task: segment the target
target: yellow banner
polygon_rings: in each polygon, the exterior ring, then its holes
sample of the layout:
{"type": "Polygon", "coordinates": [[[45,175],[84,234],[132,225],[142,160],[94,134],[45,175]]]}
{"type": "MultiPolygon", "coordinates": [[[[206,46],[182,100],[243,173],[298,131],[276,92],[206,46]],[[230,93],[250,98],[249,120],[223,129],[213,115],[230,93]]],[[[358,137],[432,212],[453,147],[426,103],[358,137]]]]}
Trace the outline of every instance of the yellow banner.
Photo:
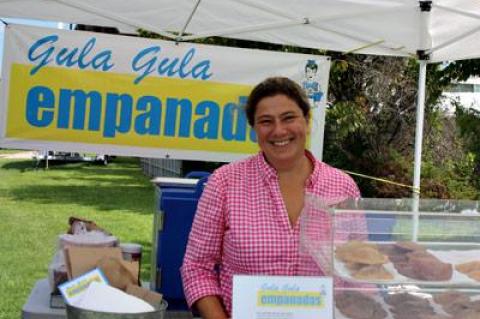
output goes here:
{"type": "Polygon", "coordinates": [[[33,140],[72,142],[186,150],[239,153],[253,153],[257,151],[256,137],[248,125],[242,109],[252,86],[195,80],[153,77],[145,78],[140,85],[133,84],[135,76],[130,74],[120,74],[53,67],[44,67],[34,75],[29,74],[33,66],[17,64],[12,65],[9,89],[9,97],[7,113],[6,137],[33,140]]]}
{"type": "Polygon", "coordinates": [[[320,292],[316,291],[301,291],[279,290],[259,290],[257,293],[257,306],[264,307],[277,307],[300,308],[316,308],[320,309],[325,307],[325,302],[324,297],[320,292]]]}

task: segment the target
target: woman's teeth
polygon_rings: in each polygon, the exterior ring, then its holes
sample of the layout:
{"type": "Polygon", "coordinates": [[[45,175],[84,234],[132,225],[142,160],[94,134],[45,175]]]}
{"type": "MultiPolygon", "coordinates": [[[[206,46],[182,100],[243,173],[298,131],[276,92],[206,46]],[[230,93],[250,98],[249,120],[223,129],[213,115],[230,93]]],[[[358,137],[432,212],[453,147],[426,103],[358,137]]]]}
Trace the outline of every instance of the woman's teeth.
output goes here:
{"type": "Polygon", "coordinates": [[[279,141],[273,142],[273,145],[278,146],[284,146],[288,144],[289,142],[289,140],[285,140],[283,141],[279,141]]]}

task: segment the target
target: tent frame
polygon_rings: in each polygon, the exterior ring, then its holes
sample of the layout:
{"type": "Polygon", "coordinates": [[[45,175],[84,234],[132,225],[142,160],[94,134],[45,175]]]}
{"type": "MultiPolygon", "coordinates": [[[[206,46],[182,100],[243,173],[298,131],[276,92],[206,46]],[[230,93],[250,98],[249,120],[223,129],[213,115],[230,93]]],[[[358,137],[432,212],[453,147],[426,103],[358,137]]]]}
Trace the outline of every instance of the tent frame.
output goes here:
{"type": "MultiPolygon", "coordinates": [[[[420,198],[421,161],[422,149],[426,78],[426,68],[431,56],[436,63],[437,59],[432,54],[445,48],[451,46],[476,33],[480,32],[480,23],[448,39],[443,39],[441,43],[432,44],[432,36],[429,32],[430,28],[430,14],[433,9],[452,13],[462,17],[480,21],[480,14],[460,8],[439,4],[434,0],[412,0],[413,4],[417,3],[419,12],[420,24],[418,47],[416,53],[401,43],[395,43],[376,35],[362,36],[356,35],[332,26],[331,22],[341,19],[347,20],[373,14],[378,15],[389,10],[385,7],[373,10],[358,10],[352,13],[335,13],[327,15],[305,16],[296,15],[286,9],[281,10],[274,6],[253,0],[229,0],[235,4],[253,8],[280,18],[280,21],[245,26],[213,29],[207,30],[193,34],[187,32],[188,27],[200,8],[203,0],[194,0],[188,11],[188,16],[177,30],[170,30],[133,18],[128,18],[99,7],[98,6],[70,0],[49,0],[48,2],[57,3],[61,6],[72,8],[82,11],[92,16],[106,19],[134,28],[148,30],[159,34],[164,37],[178,42],[187,41],[214,36],[229,36],[241,38],[241,34],[249,32],[291,27],[305,25],[309,28],[314,28],[348,40],[353,40],[361,45],[348,49],[340,49],[345,53],[354,53],[370,47],[377,47],[383,50],[381,54],[397,56],[408,56],[416,58],[419,63],[418,90],[416,113],[416,123],[413,184],[413,198],[420,198]]],[[[10,0],[0,0],[0,4],[8,2],[10,0]]],[[[462,57],[467,59],[468,53],[462,57]]]]}

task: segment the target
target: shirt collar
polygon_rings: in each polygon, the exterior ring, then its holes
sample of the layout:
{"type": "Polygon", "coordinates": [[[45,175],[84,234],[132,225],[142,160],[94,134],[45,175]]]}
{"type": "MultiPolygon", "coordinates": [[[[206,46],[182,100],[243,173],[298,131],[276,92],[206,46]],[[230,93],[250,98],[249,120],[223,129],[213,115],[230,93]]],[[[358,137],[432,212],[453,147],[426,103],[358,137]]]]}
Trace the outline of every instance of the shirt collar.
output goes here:
{"type": "MultiPolygon", "coordinates": [[[[262,151],[260,151],[257,156],[257,160],[259,171],[260,176],[266,181],[272,180],[277,178],[277,172],[272,166],[268,164],[262,151]]],[[[305,154],[312,164],[313,166],[313,170],[306,182],[306,186],[309,187],[313,186],[319,178],[321,169],[319,161],[315,159],[315,158],[311,152],[305,149],[305,154]]]]}
{"type": "Polygon", "coordinates": [[[257,161],[260,174],[261,177],[266,181],[268,181],[277,178],[277,174],[275,169],[271,166],[268,163],[265,158],[264,153],[260,151],[257,156],[257,161]]]}
{"type": "Polygon", "coordinates": [[[312,187],[318,180],[320,175],[321,165],[322,163],[316,159],[310,151],[306,150],[305,153],[308,159],[309,159],[313,166],[313,168],[312,172],[306,182],[306,186],[308,187],[312,187]]]}

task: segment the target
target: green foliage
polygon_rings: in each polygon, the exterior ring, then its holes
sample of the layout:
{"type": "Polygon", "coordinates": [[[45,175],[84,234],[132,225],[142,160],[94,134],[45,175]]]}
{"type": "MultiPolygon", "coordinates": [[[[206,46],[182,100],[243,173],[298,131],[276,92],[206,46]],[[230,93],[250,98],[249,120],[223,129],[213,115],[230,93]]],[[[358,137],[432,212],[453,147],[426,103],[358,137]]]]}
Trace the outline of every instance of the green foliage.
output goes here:
{"type": "Polygon", "coordinates": [[[353,134],[356,132],[360,132],[368,128],[366,115],[359,104],[349,101],[343,101],[336,104],[334,108],[327,110],[329,119],[331,125],[330,128],[332,132],[336,135],[335,138],[339,140],[342,140],[346,138],[351,134],[353,134]]]}
{"type": "Polygon", "coordinates": [[[457,124],[460,129],[460,135],[465,142],[466,148],[469,152],[470,163],[473,167],[472,174],[473,184],[480,190],[480,112],[476,110],[472,109],[465,109],[458,105],[457,104],[456,112],[456,116],[457,124]]]}
{"type": "MultiPolygon", "coordinates": [[[[213,37],[204,38],[191,41],[189,42],[193,43],[232,47],[254,49],[258,49],[276,51],[289,52],[293,53],[316,54],[325,54],[324,50],[305,48],[262,42],[253,41],[236,39],[231,38],[213,37]]],[[[169,41],[173,41],[158,34],[140,29],[138,32],[140,37],[159,39],[169,41]]]]}
{"type": "Polygon", "coordinates": [[[472,180],[474,166],[472,154],[465,154],[460,161],[454,161],[448,160],[441,165],[435,165],[433,161],[427,160],[422,163],[423,167],[422,172],[422,196],[428,198],[442,198],[471,199],[479,199],[479,193],[472,180]]]}
{"type": "MultiPolygon", "coordinates": [[[[415,83],[409,60],[380,57],[356,56],[341,56],[332,64],[329,99],[333,102],[327,113],[324,160],[335,166],[368,175],[382,178],[409,185],[409,167],[410,145],[413,134],[415,91],[415,83]]],[[[410,189],[367,179],[357,179],[364,197],[401,197],[409,194],[410,189]]]]}
{"type": "Polygon", "coordinates": [[[480,111],[473,109],[466,109],[457,103],[456,108],[456,122],[460,129],[460,135],[464,140],[469,150],[476,154],[480,154],[480,111]]]}
{"type": "MultiPolygon", "coordinates": [[[[413,174],[413,157],[416,117],[418,64],[412,59],[363,56],[344,56],[338,55],[332,64],[329,91],[331,104],[327,112],[324,159],[332,165],[368,175],[382,178],[402,184],[411,185],[413,174]]],[[[439,65],[429,65],[428,68],[421,184],[422,197],[435,198],[477,198],[479,191],[478,173],[480,169],[479,160],[480,136],[478,118],[474,118],[470,110],[468,114],[457,110],[457,122],[437,108],[443,90],[469,66],[475,64],[461,63],[456,66],[463,67],[461,72],[452,67],[443,68],[439,65]]],[[[411,197],[410,189],[372,180],[356,178],[365,197],[411,197]]]]}

